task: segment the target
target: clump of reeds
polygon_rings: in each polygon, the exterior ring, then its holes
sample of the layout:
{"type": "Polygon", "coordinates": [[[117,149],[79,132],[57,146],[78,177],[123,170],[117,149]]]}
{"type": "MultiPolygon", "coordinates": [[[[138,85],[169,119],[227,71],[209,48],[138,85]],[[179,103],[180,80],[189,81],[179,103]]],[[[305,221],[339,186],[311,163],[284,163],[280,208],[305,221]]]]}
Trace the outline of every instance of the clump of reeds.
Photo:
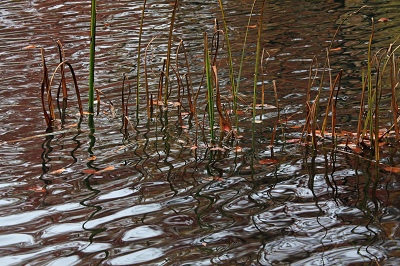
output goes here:
{"type": "Polygon", "coordinates": [[[372,44],[374,33],[374,28],[372,25],[372,31],[370,37],[368,46],[367,69],[363,69],[362,78],[362,96],[360,106],[359,118],[357,130],[357,144],[363,147],[368,147],[373,154],[375,161],[379,163],[380,157],[380,147],[385,137],[389,134],[393,135],[396,142],[400,140],[398,121],[399,119],[398,115],[397,90],[399,82],[397,65],[398,67],[399,60],[395,53],[400,46],[396,44],[397,40],[386,49],[381,49],[374,54],[372,51],[372,44]],[[390,112],[382,108],[382,96],[390,94],[390,111],[392,114],[392,126],[387,130],[381,131],[382,127],[380,117],[382,112],[390,112]]]}
{"type": "MultiPolygon", "coordinates": [[[[380,161],[380,147],[386,144],[385,138],[391,135],[397,144],[400,139],[399,128],[398,123],[400,119],[398,113],[397,93],[399,69],[398,68],[399,60],[395,53],[399,49],[400,45],[396,45],[397,40],[386,49],[381,49],[374,53],[372,45],[374,33],[374,27],[373,25],[369,40],[367,51],[367,66],[361,70],[361,94],[358,119],[358,125],[351,135],[355,137],[356,153],[361,153],[366,156],[375,161],[377,166],[380,161]],[[384,96],[390,96],[390,110],[388,110],[383,102],[384,96]],[[391,112],[391,119],[382,121],[381,116],[391,112]],[[384,123],[390,123],[390,127],[387,130],[384,123]]],[[[339,136],[336,131],[336,116],[337,110],[336,106],[337,102],[338,94],[341,88],[342,71],[339,72],[334,80],[330,70],[329,53],[331,46],[327,50],[327,55],[321,77],[319,89],[315,98],[311,99],[311,93],[310,89],[315,80],[317,69],[314,75],[311,70],[317,63],[315,57],[310,68],[310,79],[306,102],[306,112],[307,110],[306,122],[303,129],[303,136],[309,136],[314,153],[317,150],[319,138],[323,138],[328,135],[332,137],[332,145],[335,150],[337,147],[337,140],[339,136]],[[318,107],[320,103],[322,87],[327,72],[329,76],[330,91],[321,125],[318,124],[318,107]],[[331,132],[328,134],[328,117],[331,116],[331,132]]],[[[350,149],[348,136],[346,140],[346,147],[350,149]]]]}
{"type": "Polygon", "coordinates": [[[60,112],[60,117],[62,126],[65,122],[65,114],[67,106],[68,96],[67,81],[65,73],[65,66],[67,66],[71,74],[73,82],[78,103],[79,112],[81,117],[83,116],[83,110],[77,80],[73,68],[69,62],[65,60],[65,55],[63,47],[61,41],[57,41],[58,48],[60,60],[60,62],[49,79],[49,74],[46,62],[43,47],[41,51],[43,70],[43,77],[41,87],[41,99],[43,111],[47,127],[49,128],[53,127],[55,122],[56,118],[51,89],[55,77],[58,71],[60,71],[61,79],[59,83],[56,99],[58,108],[60,112]],[[62,91],[62,105],[61,109],[59,103],[60,97],[62,91]],[[46,106],[46,100],[47,102],[47,109],[46,106]]]}

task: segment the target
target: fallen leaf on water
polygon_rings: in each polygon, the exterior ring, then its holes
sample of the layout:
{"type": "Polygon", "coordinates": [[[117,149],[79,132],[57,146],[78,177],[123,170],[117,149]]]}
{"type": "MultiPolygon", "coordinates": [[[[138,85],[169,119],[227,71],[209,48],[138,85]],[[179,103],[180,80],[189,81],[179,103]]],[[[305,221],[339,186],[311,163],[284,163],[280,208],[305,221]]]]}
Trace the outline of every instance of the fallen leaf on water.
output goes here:
{"type": "Polygon", "coordinates": [[[109,171],[114,170],[114,166],[109,166],[105,168],[97,171],[93,174],[97,175],[101,175],[104,171],[105,172],[109,171]]]}
{"type": "Polygon", "coordinates": [[[78,126],[78,124],[74,123],[75,124],[66,125],[65,128],[74,128],[78,126]]]}
{"type": "Polygon", "coordinates": [[[386,166],[381,169],[387,172],[398,174],[400,173],[400,167],[396,167],[386,166]]]}
{"type": "Polygon", "coordinates": [[[225,151],[225,149],[221,147],[217,146],[210,148],[210,150],[214,151],[218,150],[221,151],[225,151]]]}
{"type": "Polygon", "coordinates": [[[278,162],[276,159],[272,159],[268,158],[269,159],[263,159],[258,162],[262,165],[267,165],[279,163],[278,162]]]}
{"type": "Polygon", "coordinates": [[[33,49],[37,47],[34,45],[29,45],[27,46],[26,46],[22,49],[33,49]]]}
{"type": "Polygon", "coordinates": [[[85,160],[92,161],[96,160],[96,156],[92,156],[88,158],[85,160]]]}
{"type": "Polygon", "coordinates": [[[302,140],[298,139],[289,139],[284,142],[288,143],[298,143],[302,140]]]}
{"type": "Polygon", "coordinates": [[[351,149],[354,153],[359,154],[361,154],[363,151],[361,148],[354,144],[355,145],[347,145],[347,147],[351,149]]]}
{"type": "Polygon", "coordinates": [[[87,174],[92,174],[96,173],[96,170],[94,169],[86,169],[82,170],[82,173],[87,174]]]}
{"type": "Polygon", "coordinates": [[[300,125],[294,125],[289,128],[294,129],[302,128],[302,126],[300,125]]]}
{"type": "Polygon", "coordinates": [[[153,100],[153,105],[163,106],[164,104],[164,102],[162,101],[157,100],[153,100]]]}
{"type": "Polygon", "coordinates": [[[339,135],[343,137],[350,136],[356,136],[357,134],[358,133],[349,132],[351,131],[346,131],[342,130],[339,135]]]}
{"type": "Polygon", "coordinates": [[[338,48],[333,48],[329,50],[331,51],[340,51],[343,49],[340,47],[336,47],[338,48]]]}
{"type": "Polygon", "coordinates": [[[168,104],[172,104],[174,107],[181,106],[181,103],[179,102],[168,102],[168,104]]]}
{"type": "Polygon", "coordinates": [[[31,187],[28,188],[29,191],[37,192],[39,193],[46,192],[46,189],[45,188],[38,185],[31,187]]]}
{"type": "Polygon", "coordinates": [[[378,19],[378,22],[387,22],[390,20],[387,18],[382,18],[378,19]]]}
{"type": "Polygon", "coordinates": [[[224,125],[223,128],[223,129],[225,132],[229,132],[233,129],[228,125],[224,125]]]}
{"type": "Polygon", "coordinates": [[[236,152],[241,152],[242,150],[243,149],[239,146],[236,146],[235,149],[236,152]]]}
{"type": "Polygon", "coordinates": [[[63,173],[66,169],[64,168],[60,168],[62,169],[55,170],[49,173],[52,174],[59,174],[63,173]]]}

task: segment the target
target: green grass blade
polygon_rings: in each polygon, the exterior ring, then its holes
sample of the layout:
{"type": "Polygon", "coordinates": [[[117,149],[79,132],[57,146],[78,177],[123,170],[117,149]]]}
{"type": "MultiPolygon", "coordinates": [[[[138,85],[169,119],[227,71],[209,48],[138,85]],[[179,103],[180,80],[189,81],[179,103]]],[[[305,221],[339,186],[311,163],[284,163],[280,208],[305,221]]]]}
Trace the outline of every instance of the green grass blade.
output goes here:
{"type": "Polygon", "coordinates": [[[91,14],[90,41],[90,47],[89,76],[89,95],[88,110],[90,114],[94,114],[94,79],[95,51],[95,47],[96,25],[96,0],[91,0],[91,14]]]}

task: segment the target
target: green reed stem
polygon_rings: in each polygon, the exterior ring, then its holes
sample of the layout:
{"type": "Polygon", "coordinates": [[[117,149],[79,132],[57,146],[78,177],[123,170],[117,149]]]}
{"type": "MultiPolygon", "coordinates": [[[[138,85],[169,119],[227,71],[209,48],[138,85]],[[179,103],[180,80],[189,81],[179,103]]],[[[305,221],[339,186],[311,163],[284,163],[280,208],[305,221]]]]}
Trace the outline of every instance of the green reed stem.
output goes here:
{"type": "Polygon", "coordinates": [[[96,25],[96,0],[91,0],[91,14],[90,41],[90,51],[89,72],[89,95],[88,110],[90,114],[94,114],[94,79],[95,51],[95,47],[96,25]]]}
{"type": "Polygon", "coordinates": [[[207,91],[208,110],[209,120],[210,130],[211,140],[213,143],[214,139],[214,91],[212,81],[212,74],[210,62],[210,58],[208,46],[208,36],[206,32],[204,35],[204,51],[205,69],[206,73],[207,91]]]}
{"type": "Polygon", "coordinates": [[[240,82],[242,70],[245,54],[247,39],[250,27],[251,20],[253,16],[255,5],[257,0],[254,0],[251,10],[247,25],[243,43],[243,45],[240,62],[239,65],[239,70],[237,79],[237,83],[235,87],[234,96],[233,94],[234,107],[234,111],[236,119],[236,128],[238,128],[237,122],[238,124],[238,118],[236,114],[237,110],[237,97],[239,92],[240,82]]]}
{"type": "Polygon", "coordinates": [[[373,146],[375,142],[374,131],[374,122],[373,124],[374,111],[373,109],[376,90],[373,89],[372,80],[372,43],[374,31],[373,22],[372,20],[372,31],[370,35],[368,46],[367,63],[366,83],[366,87],[368,92],[367,105],[368,103],[368,110],[367,115],[364,126],[364,132],[366,132],[366,129],[369,125],[369,130],[371,143],[371,147],[373,146]]]}
{"type": "MultiPolygon", "coordinates": [[[[235,80],[234,75],[233,63],[233,59],[229,38],[229,33],[227,24],[224,11],[222,0],[218,0],[222,18],[224,26],[224,33],[227,46],[228,59],[229,63],[229,71],[231,87],[231,92],[233,96],[234,106],[234,112],[237,108],[237,92],[235,80]]],[[[237,116],[236,111],[234,115],[237,116]]]]}
{"type": "Polygon", "coordinates": [[[263,0],[262,5],[261,12],[258,24],[257,46],[256,49],[256,59],[254,72],[253,93],[253,103],[252,110],[253,108],[252,122],[253,126],[252,135],[252,151],[254,154],[255,150],[255,132],[254,128],[256,115],[257,93],[257,84],[259,72],[260,58],[261,58],[260,53],[261,55],[261,39],[262,31],[265,0],[263,0]]]}
{"type": "Polygon", "coordinates": [[[253,123],[255,123],[256,112],[257,96],[257,84],[259,72],[261,48],[261,40],[263,21],[263,16],[264,10],[265,0],[264,0],[262,4],[261,12],[260,17],[258,24],[257,46],[256,49],[256,59],[254,72],[253,91],[253,123]]]}

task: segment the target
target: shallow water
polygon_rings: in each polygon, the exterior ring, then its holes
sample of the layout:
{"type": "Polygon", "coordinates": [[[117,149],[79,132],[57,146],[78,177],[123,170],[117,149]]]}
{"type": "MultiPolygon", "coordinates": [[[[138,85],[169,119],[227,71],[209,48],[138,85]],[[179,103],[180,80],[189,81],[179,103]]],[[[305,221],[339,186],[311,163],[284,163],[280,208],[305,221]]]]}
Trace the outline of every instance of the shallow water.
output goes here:
{"type": "MultiPolygon", "coordinates": [[[[96,58],[96,86],[105,96],[100,114],[96,116],[94,137],[90,138],[86,115],[78,131],[76,98],[70,98],[65,126],[47,134],[40,101],[41,61],[39,48],[44,48],[48,67],[54,69],[58,61],[55,40],[62,40],[68,60],[75,68],[85,104],[87,87],[90,5],[85,1],[20,1],[17,6],[15,1],[4,0],[0,8],[0,155],[0,258],[3,265],[333,265],[399,265],[400,184],[397,175],[375,170],[374,165],[364,158],[345,151],[332,152],[328,145],[312,157],[306,147],[295,143],[300,133],[296,127],[303,124],[309,67],[315,55],[322,65],[326,48],[343,18],[363,5],[369,5],[344,23],[336,38],[330,58],[333,72],[344,69],[343,87],[339,96],[339,122],[342,130],[354,129],[361,87],[360,72],[366,61],[367,44],[371,27],[371,19],[390,18],[386,23],[375,22],[375,48],[387,47],[399,34],[399,3],[395,1],[346,1],[341,2],[277,1],[267,4],[263,44],[269,56],[265,66],[266,102],[274,104],[271,80],[276,80],[280,100],[281,114],[288,122],[279,128],[272,154],[269,147],[272,129],[277,118],[275,109],[265,110],[254,130],[256,148],[252,156],[252,139],[251,114],[242,102],[239,126],[241,136],[238,153],[229,149],[215,153],[212,161],[205,143],[199,138],[196,153],[192,149],[195,139],[195,122],[184,115],[180,121],[175,107],[156,112],[154,119],[147,123],[144,110],[135,118],[135,107],[130,108],[132,127],[126,137],[121,132],[121,90],[123,74],[128,73],[133,87],[135,82],[141,1],[102,1],[98,5],[98,32],[96,58]]],[[[221,18],[216,1],[182,1],[178,11],[174,34],[174,47],[182,38],[189,54],[194,88],[199,87],[202,71],[203,31],[213,32],[214,18],[221,18]]],[[[143,44],[147,45],[154,36],[147,59],[152,78],[149,82],[152,94],[157,95],[157,74],[161,69],[166,50],[172,2],[149,1],[146,11],[143,44]]],[[[225,5],[234,56],[238,61],[252,1],[227,1],[225,5]]],[[[256,29],[251,29],[240,90],[242,100],[251,103],[256,29]]],[[[396,166],[399,162],[396,149],[386,148],[382,157],[383,162],[396,166]]],[[[230,84],[224,76],[226,60],[219,60],[221,87],[225,96],[230,84]]],[[[206,100],[202,93],[199,97],[200,107],[206,100]]],[[[324,97],[328,97],[328,89],[324,89],[324,97]]]]}

